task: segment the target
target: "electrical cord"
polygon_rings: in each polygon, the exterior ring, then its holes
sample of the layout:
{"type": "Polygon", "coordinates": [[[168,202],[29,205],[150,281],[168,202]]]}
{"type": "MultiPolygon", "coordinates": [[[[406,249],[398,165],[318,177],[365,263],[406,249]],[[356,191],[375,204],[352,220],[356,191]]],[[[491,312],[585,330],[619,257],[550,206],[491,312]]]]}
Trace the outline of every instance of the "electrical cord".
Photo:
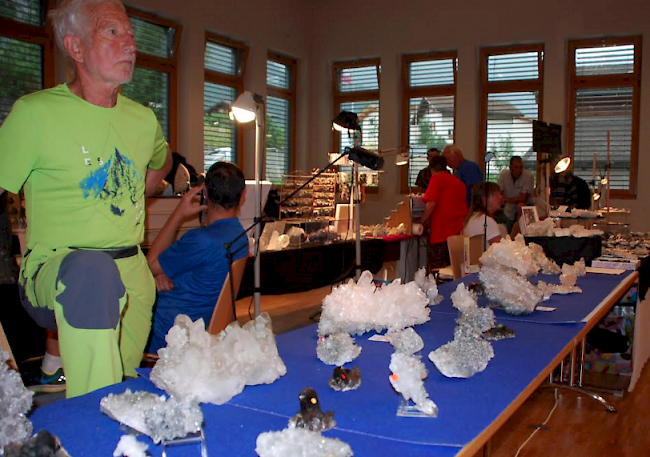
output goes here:
{"type": "Polygon", "coordinates": [[[518,449],[514,457],[519,457],[520,452],[524,447],[534,436],[538,431],[548,423],[553,413],[557,407],[559,402],[558,393],[558,388],[554,389],[555,403],[553,407],[549,413],[545,421],[541,425],[537,426],[531,434],[521,445],[518,449]]]}

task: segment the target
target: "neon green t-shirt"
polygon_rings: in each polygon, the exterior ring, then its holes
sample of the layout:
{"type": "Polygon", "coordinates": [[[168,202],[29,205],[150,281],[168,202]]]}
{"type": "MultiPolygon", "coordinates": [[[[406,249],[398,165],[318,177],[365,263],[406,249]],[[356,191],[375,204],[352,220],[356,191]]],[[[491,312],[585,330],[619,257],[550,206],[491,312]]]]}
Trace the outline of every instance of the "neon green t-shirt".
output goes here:
{"type": "Polygon", "coordinates": [[[142,241],[144,230],[144,197],[146,168],[159,169],[164,165],[167,150],[159,123],[150,109],[119,95],[115,108],[104,108],[89,103],[71,93],[67,85],[62,85],[23,97],[16,102],[0,130],[0,187],[16,193],[24,186],[26,206],[28,248],[33,249],[36,243],[47,249],[75,247],[100,249],[136,245],[142,241]]]}

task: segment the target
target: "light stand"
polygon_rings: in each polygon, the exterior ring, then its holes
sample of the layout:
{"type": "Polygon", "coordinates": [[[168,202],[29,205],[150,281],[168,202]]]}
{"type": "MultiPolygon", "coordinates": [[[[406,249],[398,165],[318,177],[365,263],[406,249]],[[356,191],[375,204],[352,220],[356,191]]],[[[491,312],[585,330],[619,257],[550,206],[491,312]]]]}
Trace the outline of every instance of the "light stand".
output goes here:
{"type": "Polygon", "coordinates": [[[485,199],[485,207],[484,230],[484,250],[487,245],[488,247],[487,232],[487,221],[488,213],[487,209],[488,205],[488,187],[490,171],[489,162],[497,156],[494,152],[487,152],[484,157],[484,160],[486,168],[486,182],[484,195],[485,199]]]}
{"type": "Polygon", "coordinates": [[[261,266],[259,252],[260,238],[261,202],[262,196],[261,175],[262,165],[261,160],[265,114],[261,109],[264,105],[264,100],[260,95],[245,91],[236,99],[231,108],[231,117],[241,123],[256,121],[256,132],[254,166],[256,195],[255,196],[255,232],[254,237],[255,241],[254,262],[254,316],[258,317],[260,313],[261,287],[261,274],[260,270],[261,266]]]}

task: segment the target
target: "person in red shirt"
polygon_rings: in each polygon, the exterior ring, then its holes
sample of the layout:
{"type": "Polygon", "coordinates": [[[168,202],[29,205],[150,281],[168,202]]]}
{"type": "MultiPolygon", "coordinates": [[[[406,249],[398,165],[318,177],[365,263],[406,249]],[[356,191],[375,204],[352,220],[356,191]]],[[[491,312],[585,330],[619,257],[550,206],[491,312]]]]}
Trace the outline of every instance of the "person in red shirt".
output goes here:
{"type": "Polygon", "coordinates": [[[468,212],[466,197],[466,186],[460,179],[448,172],[446,160],[442,155],[431,158],[430,165],[432,175],[429,184],[423,197],[425,204],[425,209],[422,216],[421,222],[425,224],[428,220],[430,233],[429,268],[440,268],[450,264],[447,240],[449,236],[461,234],[463,228],[463,224],[468,212]]]}

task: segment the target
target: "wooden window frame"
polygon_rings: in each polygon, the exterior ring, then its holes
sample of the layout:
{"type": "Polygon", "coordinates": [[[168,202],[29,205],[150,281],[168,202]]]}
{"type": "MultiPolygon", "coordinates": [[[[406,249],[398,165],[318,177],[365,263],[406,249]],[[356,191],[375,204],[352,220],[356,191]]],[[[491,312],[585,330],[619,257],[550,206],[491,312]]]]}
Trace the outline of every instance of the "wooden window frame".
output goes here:
{"type": "Polygon", "coordinates": [[[168,59],[138,51],[136,54],[136,66],[169,74],[169,136],[168,141],[172,151],[176,151],[178,146],[178,58],[182,28],[181,24],[161,17],[154,14],[135,9],[125,5],[126,11],[128,16],[140,19],[164,27],[176,29],[175,37],[172,49],[172,56],[168,59]]]}
{"type": "MultiPolygon", "coordinates": [[[[204,82],[227,86],[235,89],[238,97],[244,90],[244,80],[246,72],[246,66],[250,49],[246,44],[207,31],[205,32],[204,51],[209,41],[225,46],[237,49],[242,53],[240,70],[238,75],[231,75],[205,68],[205,61],[204,64],[204,82]]],[[[239,167],[243,169],[245,164],[244,157],[244,149],[243,144],[244,140],[243,129],[236,125],[237,157],[237,162],[239,167]]]]}
{"type": "Polygon", "coordinates": [[[286,89],[273,86],[267,84],[267,97],[271,96],[288,100],[290,104],[290,128],[289,139],[290,143],[289,154],[289,161],[290,171],[296,169],[296,142],[297,134],[296,130],[297,102],[297,59],[295,59],[272,52],[268,52],[267,60],[286,65],[291,69],[290,74],[290,88],[286,89]]]}
{"type": "MultiPolygon", "coordinates": [[[[518,92],[538,92],[538,120],[543,120],[544,80],[544,59],[545,47],[543,43],[535,44],[513,45],[506,46],[488,47],[480,49],[480,76],[479,119],[478,152],[477,163],[485,175],[485,166],[484,155],[487,150],[487,122],[488,94],[495,93],[518,92]],[[538,79],[504,81],[488,81],[488,72],[487,65],[489,56],[495,55],[514,54],[527,52],[538,52],[538,79]]],[[[536,175],[539,182],[541,170],[539,163],[540,158],[537,157],[536,175]]]]}
{"type": "Polygon", "coordinates": [[[54,86],[55,82],[55,42],[54,33],[52,29],[51,23],[47,17],[48,12],[55,8],[56,4],[55,0],[43,0],[45,11],[45,26],[36,26],[15,21],[0,16],[0,35],[14,39],[42,46],[43,84],[43,88],[50,88],[54,86]]]}
{"type": "MultiPolygon", "coordinates": [[[[415,97],[434,96],[454,96],[454,133],[456,128],[456,115],[457,75],[458,67],[457,62],[459,54],[455,51],[448,51],[432,52],[404,55],[402,57],[402,111],[401,134],[401,146],[404,148],[409,148],[410,99],[415,97]],[[444,85],[417,87],[411,87],[409,83],[409,76],[410,64],[417,62],[436,60],[443,60],[450,59],[454,60],[453,71],[454,84],[448,85],[444,85]]],[[[408,185],[408,175],[411,164],[407,167],[400,167],[400,193],[403,194],[411,193],[417,187],[408,185]]]]}
{"type": "Polygon", "coordinates": [[[627,190],[615,189],[610,190],[610,197],[616,199],[637,199],[640,112],[642,40],[640,35],[622,37],[606,37],[595,39],[569,40],[567,56],[568,82],[567,110],[566,147],[567,154],[573,159],[574,153],[575,118],[575,94],[578,89],[587,88],[630,87],[634,89],[632,113],[632,127],[631,138],[629,187],[627,190]],[[634,74],[590,75],[577,76],[575,69],[575,54],[577,49],[581,48],[608,45],[622,45],[625,44],[634,44],[634,74]]]}

